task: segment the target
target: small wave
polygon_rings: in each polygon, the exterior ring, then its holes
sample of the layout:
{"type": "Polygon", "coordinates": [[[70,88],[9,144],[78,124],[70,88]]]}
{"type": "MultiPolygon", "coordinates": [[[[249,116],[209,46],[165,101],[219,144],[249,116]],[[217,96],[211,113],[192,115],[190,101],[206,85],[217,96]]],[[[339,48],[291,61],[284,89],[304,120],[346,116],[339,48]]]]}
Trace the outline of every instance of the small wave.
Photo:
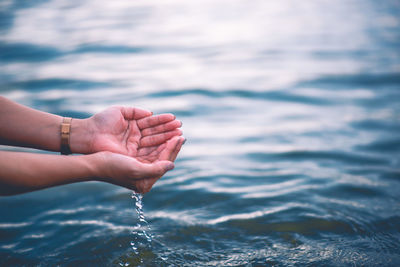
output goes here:
{"type": "Polygon", "coordinates": [[[148,218],[153,219],[168,219],[173,221],[179,224],[192,225],[199,223],[198,219],[194,215],[190,214],[186,211],[180,211],[182,212],[176,211],[152,211],[154,212],[149,212],[147,215],[148,218]]]}
{"type": "Polygon", "coordinates": [[[217,98],[236,97],[243,99],[262,99],[271,101],[286,102],[293,102],[306,104],[313,105],[320,105],[324,106],[331,105],[333,101],[325,98],[321,98],[296,94],[284,90],[278,91],[252,91],[248,89],[244,90],[234,90],[218,91],[206,89],[198,88],[191,88],[193,89],[171,90],[164,90],[161,92],[157,92],[146,95],[151,98],[159,98],[174,97],[188,95],[198,95],[205,96],[213,98],[217,98]]]}
{"type": "Polygon", "coordinates": [[[87,80],[63,79],[64,78],[52,78],[50,79],[35,79],[29,80],[19,81],[8,83],[1,85],[1,88],[5,88],[5,89],[9,88],[10,90],[21,89],[31,92],[34,92],[58,89],[66,89],[83,90],[87,90],[100,87],[105,88],[112,86],[110,83],[102,82],[87,80]]]}
{"type": "Polygon", "coordinates": [[[19,228],[22,228],[28,226],[29,226],[33,223],[22,222],[24,223],[0,223],[0,229],[19,228]]]}
{"type": "Polygon", "coordinates": [[[113,46],[109,45],[81,45],[72,50],[60,50],[52,46],[38,45],[30,43],[12,43],[0,42],[0,60],[3,62],[41,62],[54,60],[61,57],[73,54],[99,53],[116,54],[124,54],[141,53],[149,50],[148,48],[142,47],[129,46],[117,45],[113,46]]]}
{"type": "Polygon", "coordinates": [[[256,192],[263,191],[276,191],[283,188],[297,187],[305,180],[301,179],[295,179],[287,181],[272,184],[256,185],[245,185],[239,184],[235,186],[221,185],[219,183],[217,184],[213,181],[194,181],[188,185],[182,185],[178,187],[183,190],[190,190],[203,189],[208,192],[217,193],[235,194],[256,192]]]}
{"type": "Polygon", "coordinates": [[[8,43],[0,42],[0,60],[3,62],[38,62],[54,60],[54,59],[63,55],[63,53],[57,49],[49,46],[41,46],[28,43],[8,43]]]}
{"type": "Polygon", "coordinates": [[[353,121],[350,125],[356,129],[361,129],[371,131],[396,132],[400,132],[400,125],[399,123],[395,123],[392,121],[385,120],[379,119],[364,119],[366,120],[353,121]]]}
{"type": "Polygon", "coordinates": [[[41,239],[45,237],[47,237],[47,235],[45,234],[28,234],[30,235],[26,235],[21,238],[24,239],[41,239]]]}
{"type": "Polygon", "coordinates": [[[110,207],[100,206],[102,205],[98,205],[96,206],[89,206],[81,207],[73,209],[58,209],[50,210],[44,213],[43,215],[50,215],[69,214],[74,214],[83,212],[99,210],[110,211],[114,210],[114,208],[110,207]]]}
{"type": "Polygon", "coordinates": [[[377,152],[387,153],[394,152],[400,152],[400,139],[390,139],[388,140],[379,140],[366,145],[360,145],[356,147],[359,150],[377,152]]]}
{"type": "MultiPolygon", "coordinates": [[[[173,221],[179,225],[215,225],[232,221],[244,221],[263,217],[267,215],[277,214],[294,209],[299,208],[309,208],[309,204],[293,203],[289,203],[281,206],[262,209],[245,213],[237,213],[233,214],[225,215],[211,219],[201,218],[199,211],[192,214],[187,211],[155,211],[148,213],[148,217],[152,219],[168,219],[173,221]]],[[[209,216],[210,214],[205,213],[203,216],[209,216]]]]}
{"type": "Polygon", "coordinates": [[[84,44],[85,45],[80,45],[79,47],[72,51],[70,52],[73,53],[97,53],[118,54],[122,54],[140,53],[150,50],[146,47],[125,46],[123,45],[106,45],[96,44],[92,45],[84,44]]]}
{"type": "Polygon", "coordinates": [[[367,186],[358,185],[358,186],[347,184],[342,184],[338,185],[332,186],[324,192],[323,191],[319,192],[322,193],[328,196],[335,197],[341,197],[345,198],[351,196],[351,198],[364,197],[374,197],[381,196],[384,194],[383,193],[379,188],[367,186]]]}
{"type": "Polygon", "coordinates": [[[260,153],[262,152],[254,153],[249,153],[248,156],[253,159],[259,161],[265,161],[277,159],[282,160],[331,160],[337,162],[352,164],[378,164],[376,165],[384,164],[388,164],[387,160],[380,158],[353,153],[348,152],[332,151],[311,151],[302,150],[298,151],[292,151],[277,153],[260,153]]]}
{"type": "Polygon", "coordinates": [[[371,74],[373,73],[365,74],[352,74],[332,75],[309,80],[300,82],[295,86],[300,87],[308,87],[310,86],[322,88],[339,89],[346,89],[350,87],[359,86],[365,86],[375,88],[378,86],[399,85],[400,83],[400,73],[393,72],[395,73],[371,74]]]}
{"type": "Polygon", "coordinates": [[[70,220],[60,221],[52,220],[48,220],[43,222],[44,225],[49,225],[70,226],[75,226],[88,225],[98,227],[102,227],[110,230],[119,232],[122,231],[127,231],[131,230],[131,226],[117,225],[114,224],[109,222],[97,220],[70,220]]]}
{"type": "Polygon", "coordinates": [[[261,217],[272,214],[274,214],[297,207],[303,207],[308,205],[296,204],[288,204],[283,206],[261,210],[245,213],[226,215],[219,217],[215,219],[208,220],[206,224],[212,225],[217,224],[223,223],[234,220],[244,220],[253,219],[261,217]]]}

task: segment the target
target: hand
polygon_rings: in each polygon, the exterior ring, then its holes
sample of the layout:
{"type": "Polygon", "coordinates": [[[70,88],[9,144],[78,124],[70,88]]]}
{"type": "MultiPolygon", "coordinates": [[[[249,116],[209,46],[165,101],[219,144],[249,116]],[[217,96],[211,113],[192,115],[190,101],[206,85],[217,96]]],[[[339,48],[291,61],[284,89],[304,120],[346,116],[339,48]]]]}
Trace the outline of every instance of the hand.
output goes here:
{"type": "Polygon", "coordinates": [[[98,159],[96,164],[99,170],[97,176],[102,178],[99,180],[125,187],[139,193],[147,193],[151,189],[155,182],[159,179],[168,171],[174,168],[173,162],[176,158],[185,140],[182,136],[176,136],[156,148],[150,148],[141,150],[137,158],[134,158],[119,154],[108,152],[100,152],[93,155],[98,159]]]}
{"type": "Polygon", "coordinates": [[[171,114],[165,114],[153,116],[151,112],[137,108],[123,107],[116,106],[107,109],[85,120],[73,120],[71,135],[71,148],[73,152],[86,154],[104,151],[108,151],[130,156],[135,157],[140,161],[145,162],[152,162],[152,156],[147,157],[145,156],[156,150],[165,142],[175,136],[179,136],[183,133],[177,128],[181,127],[181,121],[175,120],[175,116],[171,114]]]}

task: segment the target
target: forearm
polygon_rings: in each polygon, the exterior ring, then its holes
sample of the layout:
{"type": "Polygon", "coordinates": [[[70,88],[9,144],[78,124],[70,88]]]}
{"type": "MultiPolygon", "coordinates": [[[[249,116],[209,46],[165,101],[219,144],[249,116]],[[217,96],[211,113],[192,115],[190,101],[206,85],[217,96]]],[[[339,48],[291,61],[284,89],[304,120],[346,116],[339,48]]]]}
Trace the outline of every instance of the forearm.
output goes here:
{"type": "MultiPolygon", "coordinates": [[[[0,96],[0,144],[19,146],[29,147],[53,151],[60,151],[60,127],[62,120],[61,116],[56,115],[40,111],[18,104],[0,96]]],[[[88,143],[88,136],[86,132],[87,127],[84,127],[87,120],[73,119],[71,128],[71,140],[70,144],[72,152],[81,153],[85,153],[86,147],[88,143]]]]}
{"type": "Polygon", "coordinates": [[[0,151],[0,195],[12,195],[41,189],[59,185],[91,180],[98,175],[95,155],[73,156],[66,156],[43,154],[0,151]]]}

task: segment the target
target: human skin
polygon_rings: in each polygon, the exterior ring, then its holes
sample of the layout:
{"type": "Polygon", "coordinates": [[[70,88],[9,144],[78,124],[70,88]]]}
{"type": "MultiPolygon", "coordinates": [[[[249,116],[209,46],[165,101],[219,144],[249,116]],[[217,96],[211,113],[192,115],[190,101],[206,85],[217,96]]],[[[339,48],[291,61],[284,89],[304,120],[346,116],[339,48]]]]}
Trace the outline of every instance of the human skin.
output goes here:
{"type": "Polygon", "coordinates": [[[156,181],[160,178],[168,171],[174,168],[174,161],[185,139],[179,135],[167,141],[163,146],[146,156],[146,161],[152,163],[144,163],[137,159],[125,155],[109,152],[99,152],[87,155],[69,156],[65,156],[50,154],[27,153],[21,152],[0,151],[0,195],[13,195],[70,183],[89,181],[102,181],[122,186],[140,193],[144,193],[148,192],[156,181]]]}
{"type": "MultiPolygon", "coordinates": [[[[181,129],[177,129],[182,125],[180,121],[176,120],[174,115],[170,114],[164,114],[152,116],[152,112],[138,108],[115,106],[107,109],[87,119],[73,119],[71,124],[70,145],[72,153],[86,154],[104,151],[108,151],[122,154],[134,157],[148,153],[152,151],[165,142],[173,137],[182,135],[181,129]]],[[[60,151],[60,127],[62,120],[61,116],[40,111],[18,104],[0,96],[0,144],[29,147],[53,151],[60,151]]]]}
{"type": "MultiPolygon", "coordinates": [[[[140,193],[147,193],[156,181],[167,171],[174,167],[173,163],[185,140],[179,128],[182,124],[171,114],[164,114],[153,116],[151,112],[139,108],[123,107],[118,106],[109,108],[87,119],[72,119],[70,145],[72,153],[91,154],[78,156],[66,156],[31,153],[8,152],[0,151],[0,195],[11,195],[74,182],[95,180],[102,181],[126,187],[140,193]]],[[[20,105],[0,96],[0,144],[30,147],[54,151],[60,151],[60,125],[63,117],[36,110],[20,105]]]]}

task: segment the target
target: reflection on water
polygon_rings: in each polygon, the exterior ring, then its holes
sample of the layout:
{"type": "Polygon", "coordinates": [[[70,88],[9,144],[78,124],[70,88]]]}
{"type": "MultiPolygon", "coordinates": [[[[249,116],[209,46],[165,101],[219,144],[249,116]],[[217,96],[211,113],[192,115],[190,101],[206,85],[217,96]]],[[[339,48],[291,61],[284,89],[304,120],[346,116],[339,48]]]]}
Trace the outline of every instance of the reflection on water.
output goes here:
{"type": "MultiPolygon", "coordinates": [[[[173,112],[183,121],[184,134],[188,141],[178,159],[176,169],[158,182],[151,192],[144,197],[145,214],[153,236],[151,247],[138,252],[144,266],[215,266],[368,265],[397,266],[400,262],[400,163],[400,31],[400,6],[398,1],[288,1],[202,1],[198,3],[179,0],[159,1],[11,1],[0,2],[0,94],[24,104],[61,115],[86,117],[111,105],[133,105],[150,109],[156,113],[173,112]]],[[[0,265],[58,265],[110,266],[125,262],[139,265],[131,248],[133,210],[128,190],[102,183],[84,183],[60,187],[0,200],[0,265]]]]}

